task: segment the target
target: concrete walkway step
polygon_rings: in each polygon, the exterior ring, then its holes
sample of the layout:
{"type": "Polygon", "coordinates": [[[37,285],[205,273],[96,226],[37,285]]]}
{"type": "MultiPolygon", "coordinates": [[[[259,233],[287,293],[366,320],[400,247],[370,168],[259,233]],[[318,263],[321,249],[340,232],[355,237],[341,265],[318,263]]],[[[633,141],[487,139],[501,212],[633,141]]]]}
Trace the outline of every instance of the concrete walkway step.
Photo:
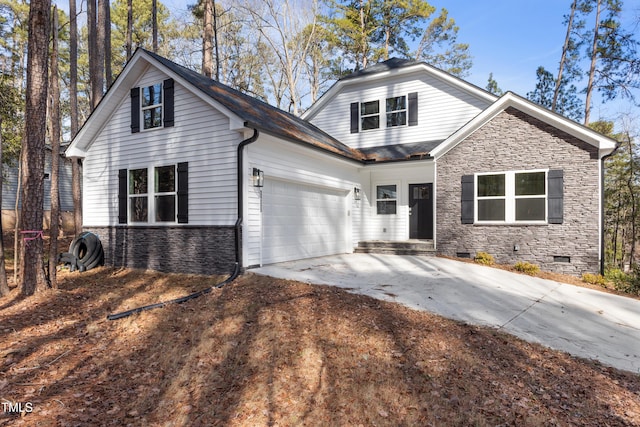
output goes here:
{"type": "Polygon", "coordinates": [[[358,246],[355,250],[356,253],[391,254],[402,255],[435,255],[436,253],[433,240],[419,240],[397,241],[389,241],[376,240],[372,241],[362,241],[358,243],[358,246]]]}

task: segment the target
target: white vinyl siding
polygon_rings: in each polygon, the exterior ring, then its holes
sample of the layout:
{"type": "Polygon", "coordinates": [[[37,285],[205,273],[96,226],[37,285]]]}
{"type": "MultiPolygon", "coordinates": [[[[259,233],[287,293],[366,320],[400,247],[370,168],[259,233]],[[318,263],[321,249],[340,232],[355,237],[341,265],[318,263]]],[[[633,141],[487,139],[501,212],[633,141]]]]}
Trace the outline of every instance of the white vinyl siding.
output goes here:
{"type": "Polygon", "coordinates": [[[312,117],[311,122],[342,142],[354,148],[362,148],[393,144],[444,140],[487,107],[490,103],[441,80],[424,73],[413,73],[407,75],[383,80],[364,81],[357,85],[347,85],[318,112],[312,117]],[[413,92],[418,92],[418,126],[385,127],[386,118],[385,103],[387,98],[407,95],[413,92]],[[351,133],[350,122],[350,105],[354,102],[366,102],[380,99],[381,105],[381,125],[379,129],[355,133],[351,133]]]}
{"type": "MultiPolygon", "coordinates": [[[[176,82],[174,95],[175,111],[175,127],[160,128],[138,133],[131,133],[130,123],[131,115],[130,98],[122,99],[119,106],[96,138],[83,165],[84,226],[99,226],[116,225],[118,221],[118,170],[164,166],[181,162],[189,162],[189,225],[234,225],[237,218],[236,187],[236,146],[243,138],[240,132],[229,130],[229,119],[176,82]]],[[[168,77],[155,68],[150,68],[134,86],[144,87],[162,81],[168,77]]]]}
{"type": "MultiPolygon", "coordinates": [[[[264,171],[265,187],[275,181],[288,184],[288,189],[298,189],[300,194],[315,197],[333,197],[337,194],[346,201],[342,213],[345,218],[345,229],[331,231],[329,226],[326,232],[341,233],[340,239],[345,242],[344,246],[348,251],[357,243],[359,236],[357,224],[361,222],[359,207],[361,203],[353,200],[353,188],[359,186],[358,165],[286,142],[279,141],[262,133],[257,142],[248,145],[245,151],[245,209],[243,235],[243,265],[248,266],[260,265],[265,262],[263,256],[270,256],[264,248],[263,234],[266,223],[264,216],[266,211],[265,207],[268,191],[253,186],[250,177],[254,167],[264,171]]],[[[322,221],[322,214],[317,219],[322,221]]],[[[337,214],[333,210],[332,215],[337,214]]]]}
{"type": "Polygon", "coordinates": [[[362,184],[361,201],[357,202],[360,210],[360,215],[354,218],[354,236],[357,229],[358,240],[409,240],[409,227],[408,188],[409,184],[434,183],[434,164],[430,162],[412,162],[399,164],[374,165],[368,166],[360,172],[360,179],[362,184]],[[396,197],[396,215],[377,215],[377,186],[396,185],[397,190],[396,197]]]}

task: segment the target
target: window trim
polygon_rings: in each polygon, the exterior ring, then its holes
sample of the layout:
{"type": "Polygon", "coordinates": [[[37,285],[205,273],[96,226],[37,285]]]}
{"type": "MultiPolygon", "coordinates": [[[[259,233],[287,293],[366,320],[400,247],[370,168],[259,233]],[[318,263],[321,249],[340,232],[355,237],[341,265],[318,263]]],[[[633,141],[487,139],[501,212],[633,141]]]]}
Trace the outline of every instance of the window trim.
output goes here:
{"type": "Polygon", "coordinates": [[[487,225],[508,225],[512,224],[517,225],[544,225],[549,223],[549,210],[548,206],[549,196],[549,187],[548,183],[549,169],[532,169],[530,170],[518,170],[475,173],[474,178],[473,203],[474,201],[474,224],[487,225]],[[544,202],[545,216],[543,220],[516,220],[516,201],[523,199],[542,199],[542,195],[525,195],[517,196],[515,193],[515,178],[516,174],[529,173],[540,173],[545,172],[544,183],[545,187],[544,202]],[[494,196],[478,197],[478,177],[489,175],[505,175],[505,196],[494,196]],[[478,215],[478,200],[497,200],[500,199],[505,199],[505,221],[493,220],[479,220],[478,215]]]}
{"type": "Polygon", "coordinates": [[[374,197],[376,215],[385,216],[397,216],[399,207],[400,197],[399,191],[400,185],[396,182],[382,182],[374,184],[375,198],[374,197]],[[396,195],[395,199],[378,199],[378,187],[382,186],[394,186],[396,195]],[[395,213],[379,213],[378,208],[378,202],[383,201],[387,202],[394,201],[396,206],[395,213]]]}
{"type": "Polygon", "coordinates": [[[161,129],[165,127],[164,121],[165,109],[165,97],[164,90],[165,82],[160,82],[139,87],[140,94],[139,99],[139,108],[140,132],[152,131],[157,129],[161,129]],[[158,84],[159,88],[160,103],[143,106],[144,98],[144,90],[150,87],[156,86],[158,84]],[[151,110],[160,107],[160,125],[147,128],[145,126],[145,121],[144,112],[147,110],[151,110]]]}
{"type": "Polygon", "coordinates": [[[168,164],[151,165],[146,167],[132,167],[127,169],[127,224],[133,226],[166,225],[178,225],[178,163],[170,163],[168,164]],[[156,208],[156,196],[174,195],[174,219],[171,221],[160,221],[156,220],[157,209],[156,208]],[[174,166],[174,192],[156,192],[157,183],[155,173],[157,168],[168,167],[174,166]],[[132,194],[129,192],[130,188],[131,170],[146,170],[147,176],[147,193],[142,194],[132,194]],[[131,203],[131,199],[135,197],[141,197],[143,196],[147,198],[147,221],[132,221],[131,203]]]}
{"type": "Polygon", "coordinates": [[[404,127],[408,126],[409,111],[408,102],[408,95],[404,94],[404,95],[393,96],[385,98],[385,128],[395,128],[404,127]],[[395,98],[404,98],[404,108],[396,110],[387,111],[387,102],[391,99],[395,98]],[[389,120],[389,116],[393,114],[399,114],[404,113],[404,124],[393,125],[389,126],[388,124],[389,120]]]}
{"type": "Polygon", "coordinates": [[[375,131],[381,129],[381,122],[380,118],[381,114],[380,109],[380,99],[374,99],[374,100],[359,102],[359,126],[360,132],[364,132],[375,131]],[[378,126],[373,128],[363,129],[363,120],[370,117],[378,117],[378,126]],[[373,114],[364,114],[364,104],[367,104],[375,102],[378,104],[378,112],[373,114]]]}

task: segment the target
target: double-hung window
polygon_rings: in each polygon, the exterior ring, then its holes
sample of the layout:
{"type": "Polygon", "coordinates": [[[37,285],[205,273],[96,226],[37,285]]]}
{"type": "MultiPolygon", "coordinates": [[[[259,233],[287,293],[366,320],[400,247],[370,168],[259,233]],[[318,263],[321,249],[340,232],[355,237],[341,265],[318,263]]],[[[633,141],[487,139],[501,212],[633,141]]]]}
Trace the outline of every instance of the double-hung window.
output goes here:
{"type": "Polygon", "coordinates": [[[406,96],[397,96],[397,97],[386,98],[386,126],[389,127],[403,126],[407,124],[407,111],[406,96]]]}
{"type": "Polygon", "coordinates": [[[391,215],[396,214],[397,208],[397,189],[396,185],[378,185],[376,188],[376,206],[378,215],[391,215]]]}
{"type": "Polygon", "coordinates": [[[162,126],[162,111],[163,107],[162,90],[162,85],[158,83],[153,85],[144,87],[141,88],[141,109],[143,121],[143,129],[150,129],[160,127],[162,126]]]}
{"type": "Polygon", "coordinates": [[[367,102],[362,102],[360,106],[361,130],[379,129],[380,125],[380,115],[379,100],[367,102]]]}
{"type": "Polygon", "coordinates": [[[174,222],[176,219],[176,172],[174,164],[169,166],[155,167],[154,177],[155,217],[155,222],[174,222]]]}
{"type": "Polygon", "coordinates": [[[176,203],[177,199],[176,186],[176,169],[175,165],[170,165],[151,168],[134,169],[130,170],[128,175],[129,183],[129,189],[128,193],[129,203],[129,220],[133,223],[147,223],[152,222],[159,223],[176,221],[176,203]],[[153,178],[153,182],[149,182],[149,178],[153,178]]]}
{"type": "Polygon", "coordinates": [[[477,222],[516,223],[521,222],[528,223],[547,222],[547,171],[523,171],[521,172],[513,172],[476,174],[476,216],[477,222]]]}

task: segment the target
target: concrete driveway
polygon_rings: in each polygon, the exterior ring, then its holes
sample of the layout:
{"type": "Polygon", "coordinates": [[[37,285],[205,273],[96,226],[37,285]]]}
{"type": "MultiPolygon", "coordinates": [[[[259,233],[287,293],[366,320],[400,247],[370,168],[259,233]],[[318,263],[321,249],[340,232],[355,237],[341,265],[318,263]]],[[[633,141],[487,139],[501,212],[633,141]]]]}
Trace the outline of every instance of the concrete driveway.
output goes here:
{"type": "Polygon", "coordinates": [[[497,269],[435,257],[364,254],[347,254],[281,263],[250,270],[254,273],[310,283],[333,285],[376,298],[401,303],[416,309],[425,310],[468,323],[496,327],[531,342],[536,342],[580,357],[598,360],[605,364],[640,374],[640,301],[593,290],[508,272],[497,269]]]}

